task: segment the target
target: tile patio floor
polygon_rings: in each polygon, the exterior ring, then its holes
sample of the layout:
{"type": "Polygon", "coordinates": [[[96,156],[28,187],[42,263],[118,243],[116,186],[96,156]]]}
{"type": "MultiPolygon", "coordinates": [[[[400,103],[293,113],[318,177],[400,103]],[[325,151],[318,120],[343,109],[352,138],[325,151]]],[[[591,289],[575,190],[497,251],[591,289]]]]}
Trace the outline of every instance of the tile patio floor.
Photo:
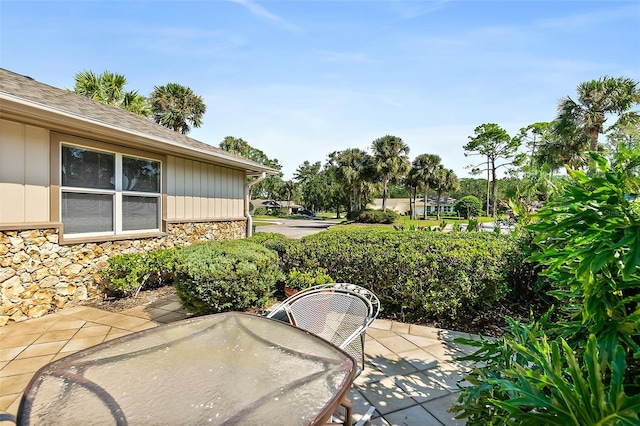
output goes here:
{"type": "MultiPolygon", "coordinates": [[[[466,349],[452,342],[456,336],[471,337],[467,334],[377,319],[369,329],[365,348],[367,363],[365,370],[355,382],[350,394],[354,409],[354,422],[373,405],[376,410],[368,425],[399,425],[403,426],[456,425],[465,423],[454,420],[447,410],[457,397],[457,383],[468,367],[454,359],[466,349]]],[[[188,317],[174,295],[145,306],[141,306],[117,313],[81,306],[63,310],[40,318],[0,327],[0,412],[16,415],[22,393],[34,373],[46,363],[110,339],[188,317]]],[[[0,426],[13,423],[0,422],[0,426]]]]}

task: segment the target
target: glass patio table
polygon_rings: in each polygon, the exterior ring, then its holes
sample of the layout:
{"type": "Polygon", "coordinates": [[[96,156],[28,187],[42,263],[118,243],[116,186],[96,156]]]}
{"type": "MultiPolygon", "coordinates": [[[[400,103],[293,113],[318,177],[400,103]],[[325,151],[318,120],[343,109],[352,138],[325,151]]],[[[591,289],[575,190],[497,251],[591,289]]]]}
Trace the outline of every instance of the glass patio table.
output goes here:
{"type": "Polygon", "coordinates": [[[201,424],[226,425],[311,425],[325,423],[337,408],[353,382],[356,370],[355,361],[343,351],[319,337],[279,321],[242,313],[233,312],[206,316],[181,321],[142,331],[109,341],[50,363],[39,370],[26,388],[18,412],[17,423],[27,425],[91,425],[114,424],[118,425],[201,424]]]}

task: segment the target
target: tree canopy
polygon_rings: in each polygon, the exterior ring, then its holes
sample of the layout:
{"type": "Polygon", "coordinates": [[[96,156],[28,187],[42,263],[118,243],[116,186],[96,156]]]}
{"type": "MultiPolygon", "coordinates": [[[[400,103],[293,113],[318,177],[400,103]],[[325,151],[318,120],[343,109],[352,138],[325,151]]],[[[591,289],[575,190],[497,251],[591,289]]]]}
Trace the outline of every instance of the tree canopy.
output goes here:
{"type": "Polygon", "coordinates": [[[381,178],[383,186],[383,195],[382,210],[386,210],[386,201],[388,194],[388,184],[391,182],[397,182],[401,180],[402,176],[409,171],[410,167],[408,158],[409,148],[407,144],[403,142],[401,138],[395,136],[387,135],[373,141],[372,147],[374,168],[381,178]]]}
{"type": "Polygon", "coordinates": [[[115,106],[142,116],[147,117],[150,112],[144,96],[139,95],[137,91],[126,91],[124,88],[127,83],[125,76],[105,70],[99,76],[90,70],[77,73],[74,75],[75,83],[73,92],[105,104],[115,106]]]}
{"type": "Polygon", "coordinates": [[[202,119],[206,111],[206,106],[202,97],[197,95],[188,87],[175,83],[169,83],[162,86],[155,86],[149,97],[150,107],[155,122],[182,134],[186,134],[190,132],[192,126],[197,128],[202,126],[202,119]]]}
{"type": "Polygon", "coordinates": [[[618,116],[617,122],[637,122],[639,118],[638,112],[630,110],[640,102],[640,91],[638,83],[629,78],[623,77],[614,78],[606,76],[598,79],[580,83],[577,87],[577,99],[575,100],[568,96],[560,100],[558,107],[558,131],[571,137],[581,137],[589,139],[589,150],[593,152],[597,151],[599,134],[604,133],[604,125],[607,120],[607,115],[614,114],[618,116]]]}

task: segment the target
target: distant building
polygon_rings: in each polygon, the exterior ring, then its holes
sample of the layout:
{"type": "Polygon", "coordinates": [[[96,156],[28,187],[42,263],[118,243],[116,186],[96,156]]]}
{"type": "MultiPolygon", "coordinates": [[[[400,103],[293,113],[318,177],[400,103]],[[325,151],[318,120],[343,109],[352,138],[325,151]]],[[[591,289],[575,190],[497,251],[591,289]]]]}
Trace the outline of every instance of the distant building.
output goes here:
{"type": "MultiPolygon", "coordinates": [[[[411,200],[408,198],[388,198],[386,201],[386,208],[392,210],[401,215],[408,215],[410,212],[411,200]]],[[[457,199],[445,196],[440,196],[440,213],[453,213],[457,199]]],[[[427,211],[427,215],[435,215],[437,206],[437,195],[432,195],[427,197],[427,202],[426,207],[427,211]]],[[[377,210],[382,210],[382,198],[377,198],[367,205],[366,208],[377,210]]],[[[415,209],[418,216],[423,214],[424,210],[424,198],[417,198],[415,209]]]]}
{"type": "Polygon", "coordinates": [[[289,209],[291,214],[296,214],[298,211],[303,209],[303,206],[295,204],[294,202],[286,201],[279,201],[267,199],[254,199],[250,201],[253,206],[254,211],[259,208],[264,208],[269,212],[278,210],[282,210],[285,214],[289,209]]]}

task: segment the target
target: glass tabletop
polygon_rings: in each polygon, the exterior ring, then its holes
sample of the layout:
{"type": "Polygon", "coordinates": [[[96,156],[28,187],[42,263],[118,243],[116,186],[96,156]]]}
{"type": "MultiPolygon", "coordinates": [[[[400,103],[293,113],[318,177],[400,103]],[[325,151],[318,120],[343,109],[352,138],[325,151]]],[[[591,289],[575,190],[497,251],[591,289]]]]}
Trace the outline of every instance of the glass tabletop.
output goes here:
{"type": "Polygon", "coordinates": [[[18,413],[18,424],[75,425],[107,424],[132,425],[188,424],[302,425],[323,423],[332,414],[353,382],[356,368],[354,359],[338,348],[312,334],[278,321],[247,314],[234,312],[200,317],[153,328],[104,343],[53,362],[38,371],[25,391],[18,413]]]}

